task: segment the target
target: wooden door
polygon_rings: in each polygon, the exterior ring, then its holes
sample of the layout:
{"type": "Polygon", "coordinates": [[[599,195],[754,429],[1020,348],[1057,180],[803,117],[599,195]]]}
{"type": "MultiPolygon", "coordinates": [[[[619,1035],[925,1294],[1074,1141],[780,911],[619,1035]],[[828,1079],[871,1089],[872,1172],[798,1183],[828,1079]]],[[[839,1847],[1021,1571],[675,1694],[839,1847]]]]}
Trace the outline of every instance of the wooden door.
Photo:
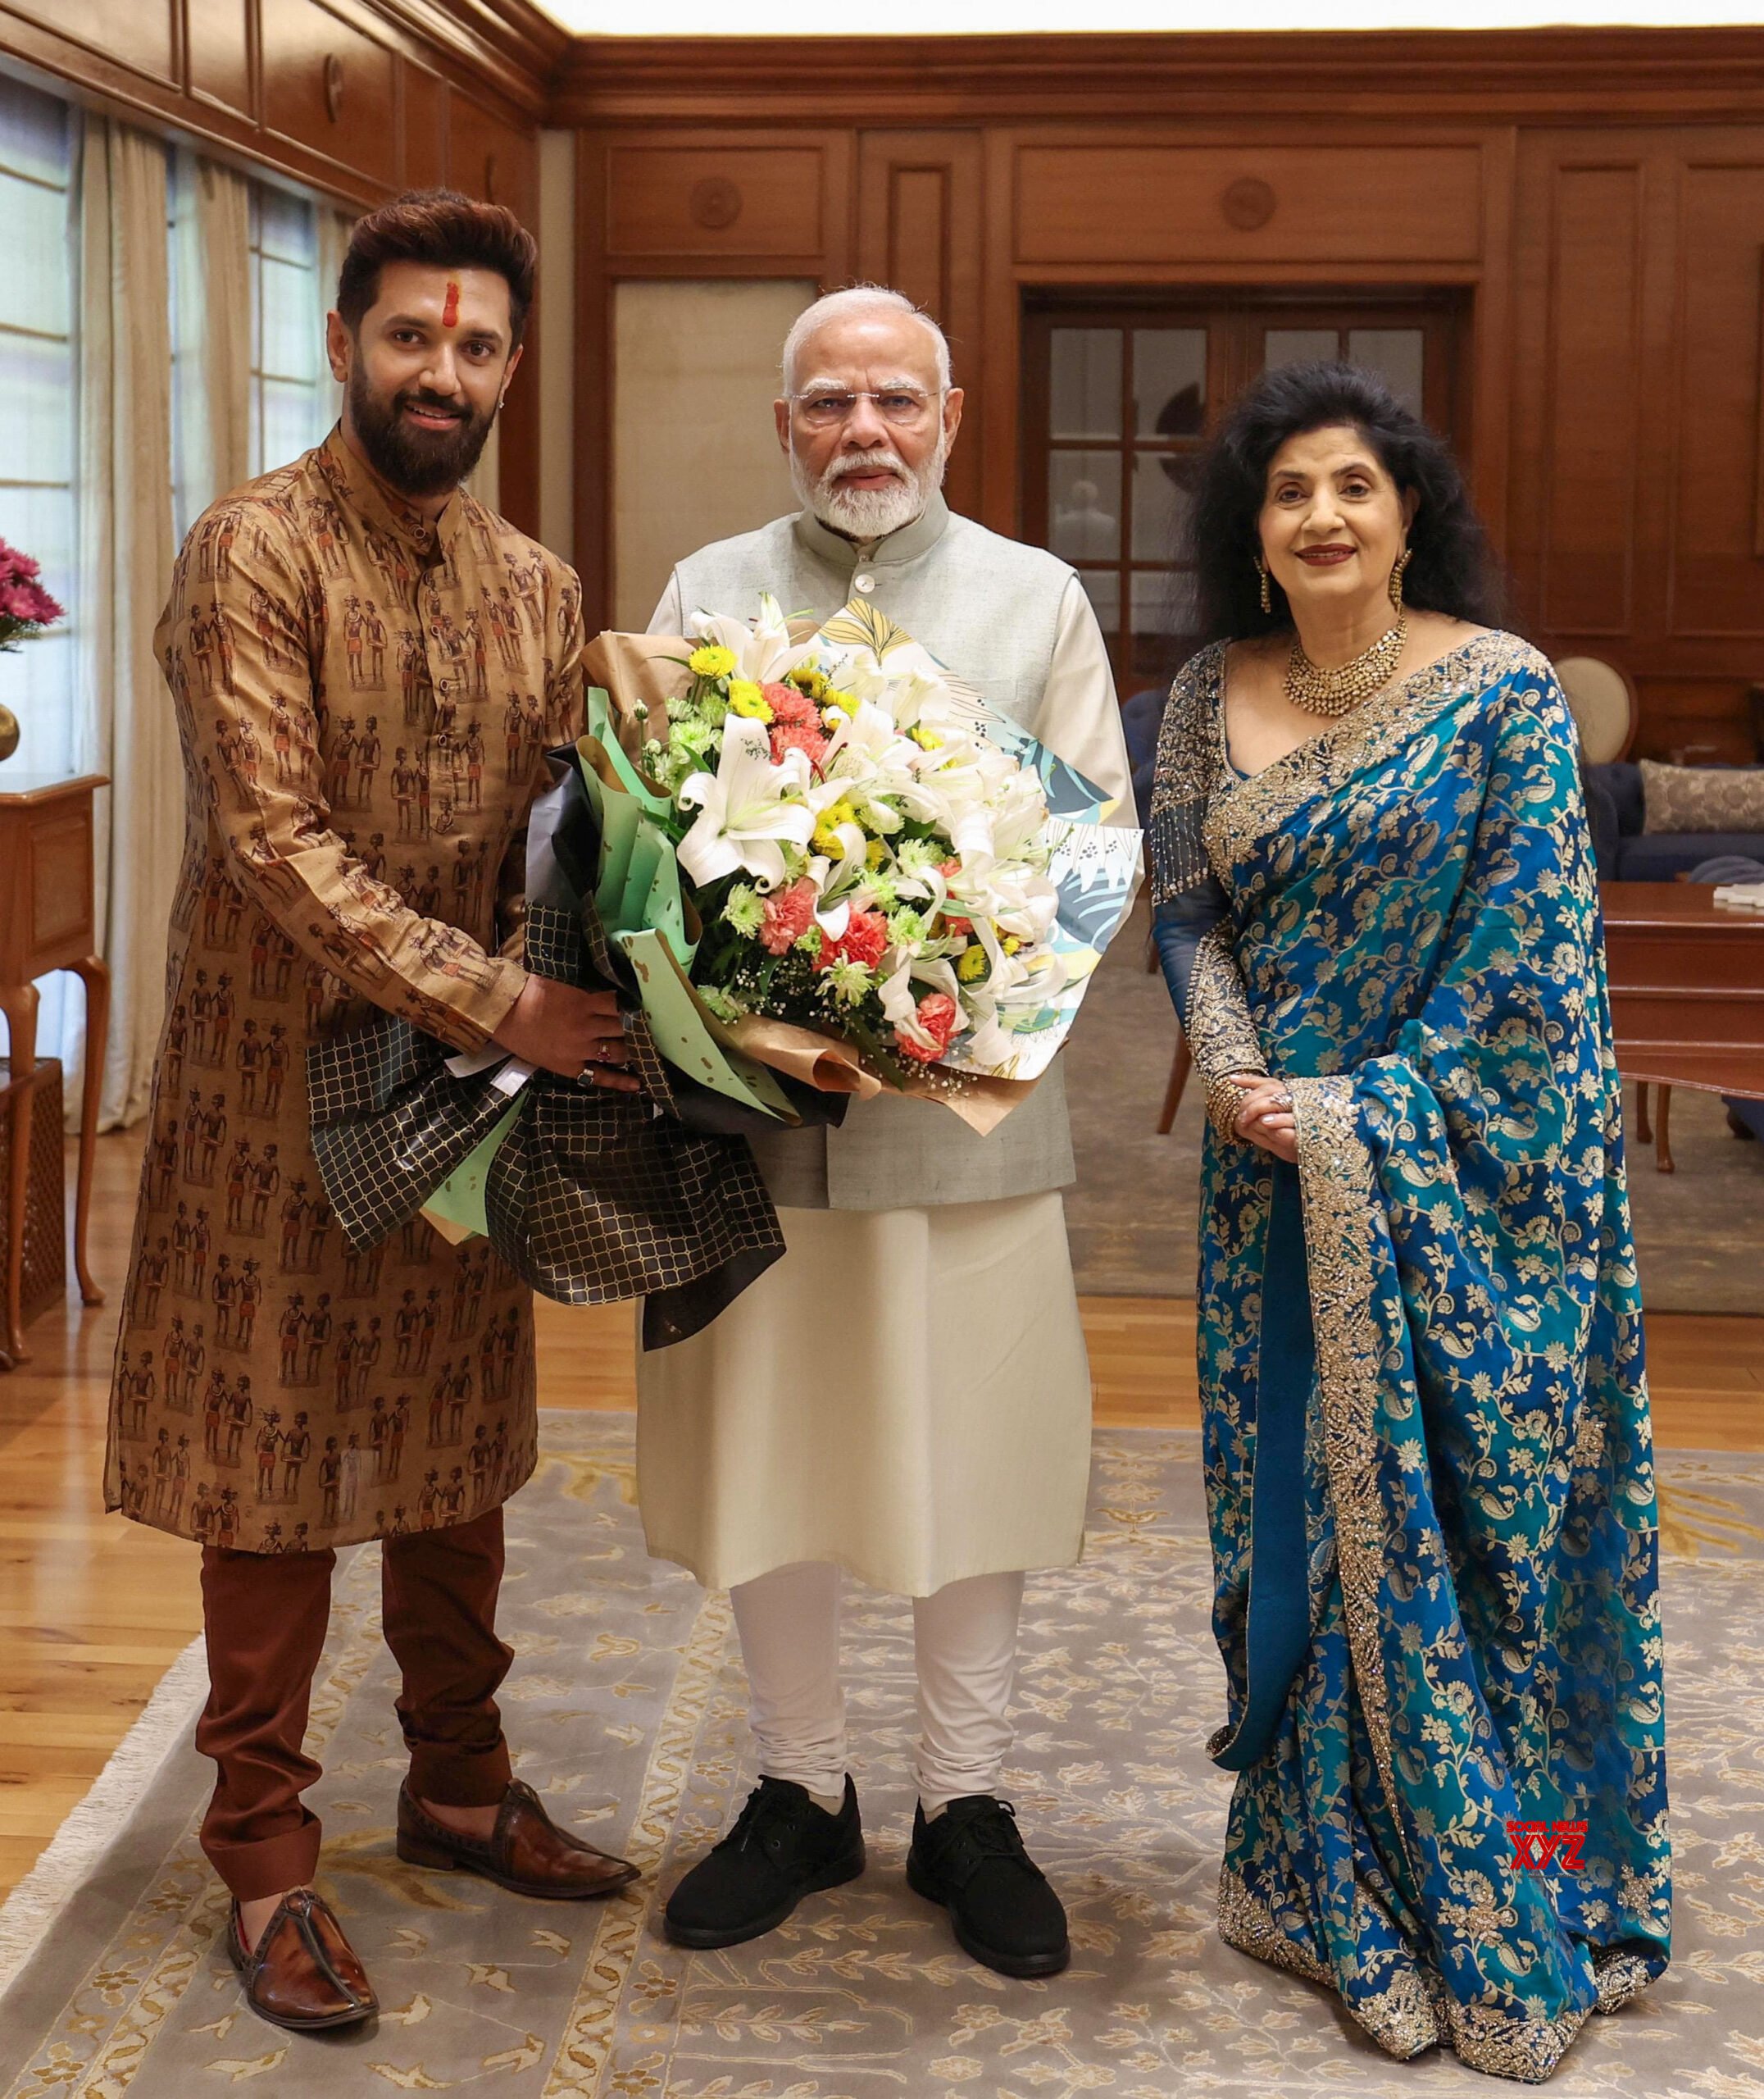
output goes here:
{"type": "Polygon", "coordinates": [[[1199,454],[1233,400],[1266,368],[1315,358],[1339,358],[1380,371],[1400,398],[1460,447],[1466,441],[1460,351],[1462,307],[1437,295],[1314,297],[1257,294],[1167,294],[1038,306],[1025,318],[1024,535],[1077,568],[1107,640],[1121,697],[1166,683],[1195,644],[1193,571],[1183,538],[1199,454]]]}

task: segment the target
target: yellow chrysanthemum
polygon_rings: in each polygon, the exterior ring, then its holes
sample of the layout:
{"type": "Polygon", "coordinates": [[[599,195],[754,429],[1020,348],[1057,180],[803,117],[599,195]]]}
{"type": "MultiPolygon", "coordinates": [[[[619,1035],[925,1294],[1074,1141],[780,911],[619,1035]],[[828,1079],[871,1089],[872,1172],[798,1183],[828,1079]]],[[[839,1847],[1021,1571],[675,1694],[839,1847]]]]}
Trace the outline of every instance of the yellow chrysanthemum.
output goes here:
{"type": "Polygon", "coordinates": [[[813,836],[812,845],[815,851],[830,858],[842,857],[844,851],[844,843],[837,835],[837,826],[857,823],[856,813],[850,803],[842,799],[831,804],[822,813],[813,836]]]}
{"type": "Polygon", "coordinates": [[[988,961],[984,949],[976,945],[969,947],[958,958],[956,967],[957,977],[964,982],[974,982],[987,974],[988,961]]]}
{"type": "Polygon", "coordinates": [[[1001,943],[1003,951],[1007,954],[1014,954],[1018,952],[1022,944],[1018,936],[1005,936],[1001,943]]]}
{"type": "Polygon", "coordinates": [[[887,848],[880,838],[871,839],[867,847],[866,855],[866,863],[871,869],[882,867],[887,858],[887,848]]]}
{"type": "Polygon", "coordinates": [[[757,684],[745,679],[733,679],[728,689],[729,704],[737,715],[769,724],[774,719],[771,708],[757,684]]]}
{"type": "Polygon", "coordinates": [[[923,727],[915,727],[909,732],[912,740],[925,752],[933,752],[943,747],[944,740],[934,732],[923,727]]]}
{"type": "Polygon", "coordinates": [[[812,699],[819,701],[828,690],[828,681],[825,674],[807,663],[797,667],[787,674],[786,681],[812,699]]]}
{"type": "Polygon", "coordinates": [[[703,644],[692,651],[689,658],[689,666],[695,675],[707,678],[716,678],[725,676],[734,670],[736,659],[732,651],[720,644],[703,644]]]}

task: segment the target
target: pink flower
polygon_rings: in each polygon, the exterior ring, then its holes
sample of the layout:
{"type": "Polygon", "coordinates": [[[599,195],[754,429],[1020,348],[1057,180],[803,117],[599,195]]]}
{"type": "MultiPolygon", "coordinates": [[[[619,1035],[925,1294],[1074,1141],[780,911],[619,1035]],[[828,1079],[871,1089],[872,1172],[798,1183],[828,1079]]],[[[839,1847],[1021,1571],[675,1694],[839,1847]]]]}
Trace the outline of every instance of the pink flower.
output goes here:
{"type": "Polygon", "coordinates": [[[0,585],[15,580],[35,581],[39,574],[39,566],[36,560],[0,540],[0,585]]]}
{"type": "Polygon", "coordinates": [[[888,945],[887,922],[882,913],[871,910],[859,910],[851,913],[844,933],[837,940],[825,940],[816,965],[825,970],[840,960],[850,960],[871,968],[879,962],[888,945]]]}
{"type": "MultiPolygon", "coordinates": [[[[793,749],[802,750],[812,766],[817,772],[825,759],[829,741],[814,721],[801,722],[775,719],[770,732],[772,760],[775,764],[782,763],[786,752],[793,749]]],[[[789,689],[779,687],[762,688],[768,693],[789,689]]]]}
{"type": "Polygon", "coordinates": [[[918,1001],[916,1019],[920,1028],[934,1039],[930,1047],[921,1046],[897,1030],[896,1046],[902,1055],[927,1064],[937,1062],[947,1051],[960,1018],[956,1001],[948,994],[935,992],[918,1001]]]}
{"type": "Polygon", "coordinates": [[[794,687],[778,681],[762,684],[762,693],[771,706],[775,722],[802,726],[819,726],[819,714],[813,703],[794,687]]]}
{"type": "Polygon", "coordinates": [[[787,952],[813,922],[817,892],[812,881],[804,876],[786,889],[772,893],[765,899],[759,939],[769,953],[779,956],[787,952]]]}
{"type": "Polygon", "coordinates": [[[20,623],[48,625],[62,617],[62,608],[39,585],[28,579],[0,583],[0,616],[20,623]]]}

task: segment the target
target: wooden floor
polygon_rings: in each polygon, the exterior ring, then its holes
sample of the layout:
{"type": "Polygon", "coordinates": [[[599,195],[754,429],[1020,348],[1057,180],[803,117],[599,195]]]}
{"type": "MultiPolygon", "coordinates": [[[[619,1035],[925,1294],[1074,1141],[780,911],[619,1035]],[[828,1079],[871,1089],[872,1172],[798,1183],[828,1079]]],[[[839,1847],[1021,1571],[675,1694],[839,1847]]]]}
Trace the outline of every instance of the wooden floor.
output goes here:
{"type": "MultiPolygon", "coordinates": [[[[0,1896],[18,1880],[91,1783],[170,1664],[199,1628],[196,1552],[189,1546],[101,1512],[101,1471],[112,1336],[127,1254],[140,1146],[133,1136],[102,1139],[92,1257],[111,1301],[100,1310],[45,1316],[29,1330],[33,1360],[0,1381],[0,1896]]],[[[1650,1368],[1657,1440],[1666,1447],[1764,1450],[1764,1320],[1660,1314],[1649,1321],[1650,1368]]],[[[1193,1303],[1179,1300],[1094,1298],[1084,1302],[1099,1422],[1113,1426],[1197,1426],[1193,1303]]],[[[575,1310],[540,1304],[540,1388],[547,1406],[625,1409],[634,1405],[630,1309],[575,1310]]]]}

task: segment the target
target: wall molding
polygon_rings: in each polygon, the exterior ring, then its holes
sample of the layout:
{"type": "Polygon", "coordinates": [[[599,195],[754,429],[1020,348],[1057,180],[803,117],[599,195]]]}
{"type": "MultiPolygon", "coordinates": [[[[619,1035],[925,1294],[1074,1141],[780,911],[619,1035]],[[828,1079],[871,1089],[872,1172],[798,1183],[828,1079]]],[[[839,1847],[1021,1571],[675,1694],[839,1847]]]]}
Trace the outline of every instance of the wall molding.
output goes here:
{"type": "Polygon", "coordinates": [[[1022,122],[1306,116],[1331,128],[1352,116],[1464,116],[1481,122],[1753,121],[1764,114],[1764,26],[1733,28],[1553,29],[1500,31],[1250,32],[872,38],[662,38],[583,35],[569,42],[556,68],[547,122],[587,126],[684,117],[739,125],[800,121],[805,111],[848,106],[851,79],[861,76],[876,122],[893,126],[939,121],[1022,122]]]}

